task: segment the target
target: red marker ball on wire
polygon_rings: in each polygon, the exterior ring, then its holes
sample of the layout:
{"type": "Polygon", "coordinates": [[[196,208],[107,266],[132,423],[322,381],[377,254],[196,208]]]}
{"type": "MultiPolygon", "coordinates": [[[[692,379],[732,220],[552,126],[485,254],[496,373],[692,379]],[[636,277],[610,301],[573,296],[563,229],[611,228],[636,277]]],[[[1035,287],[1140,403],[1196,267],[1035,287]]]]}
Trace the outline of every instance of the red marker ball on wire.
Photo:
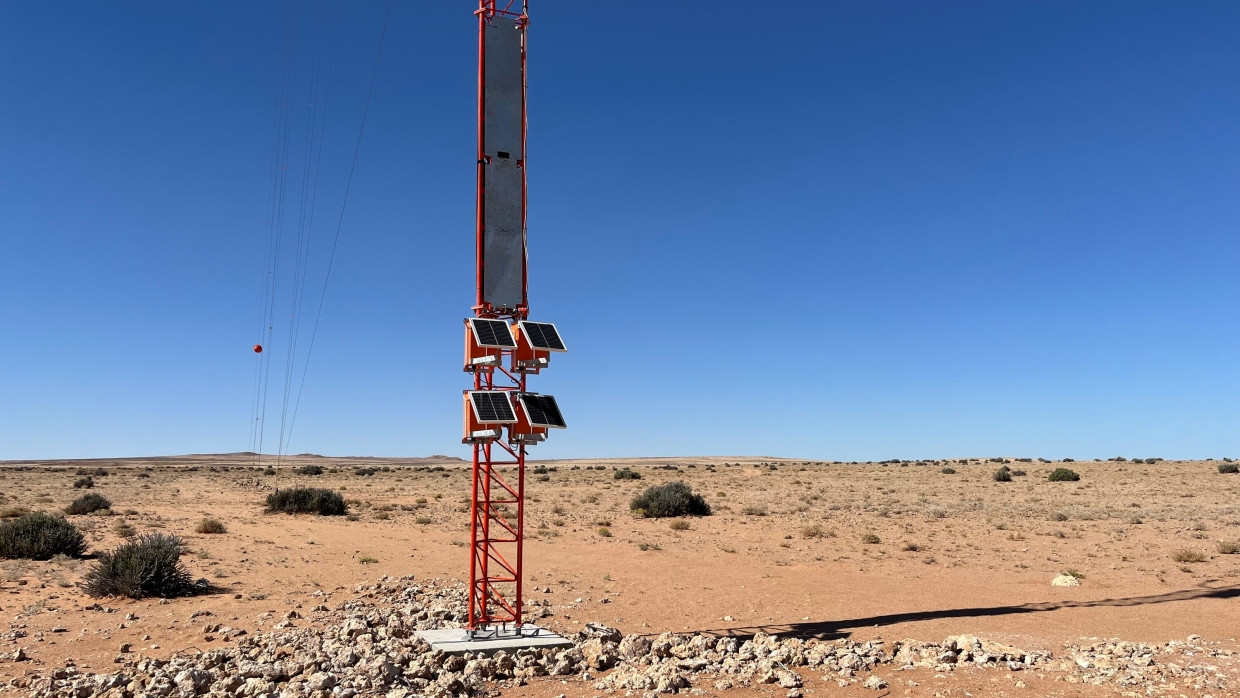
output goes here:
{"type": "Polygon", "coordinates": [[[254,345],[253,350],[256,353],[262,353],[263,349],[262,345],[258,344],[254,345]]]}

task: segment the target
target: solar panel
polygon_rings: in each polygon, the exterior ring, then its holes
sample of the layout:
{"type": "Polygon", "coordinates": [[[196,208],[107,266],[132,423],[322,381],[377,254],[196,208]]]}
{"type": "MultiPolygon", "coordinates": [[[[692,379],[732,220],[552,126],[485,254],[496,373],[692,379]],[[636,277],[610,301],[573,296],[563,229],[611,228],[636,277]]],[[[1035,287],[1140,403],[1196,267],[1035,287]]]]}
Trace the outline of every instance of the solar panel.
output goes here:
{"type": "Polygon", "coordinates": [[[480,318],[469,318],[469,322],[478,345],[482,347],[505,348],[514,348],[516,345],[509,325],[506,321],[480,318]]]}
{"type": "Polygon", "coordinates": [[[517,419],[507,392],[503,391],[469,391],[468,394],[478,423],[515,423],[517,419]]]}
{"type": "Polygon", "coordinates": [[[528,393],[520,394],[520,401],[531,426],[544,427],[565,428],[566,425],[553,396],[528,393]]]}
{"type": "Polygon", "coordinates": [[[552,351],[567,351],[554,324],[523,321],[520,324],[523,332],[534,349],[552,351]]]}

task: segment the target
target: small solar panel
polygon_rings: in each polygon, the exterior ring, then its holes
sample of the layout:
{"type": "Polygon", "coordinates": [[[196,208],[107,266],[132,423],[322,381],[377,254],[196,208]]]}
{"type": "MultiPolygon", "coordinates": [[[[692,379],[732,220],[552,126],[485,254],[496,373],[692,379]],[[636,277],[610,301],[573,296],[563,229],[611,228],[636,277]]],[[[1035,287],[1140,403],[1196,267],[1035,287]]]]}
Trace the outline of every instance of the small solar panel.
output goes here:
{"type": "Polygon", "coordinates": [[[527,393],[520,395],[520,401],[531,426],[544,427],[565,428],[566,425],[553,396],[527,393]]]}
{"type": "Polygon", "coordinates": [[[506,321],[480,318],[469,318],[468,321],[479,346],[498,348],[515,348],[516,344],[512,334],[511,328],[506,321]]]}
{"type": "Polygon", "coordinates": [[[554,324],[523,321],[520,324],[523,332],[534,349],[550,351],[567,351],[554,324]]]}
{"type": "Polygon", "coordinates": [[[515,423],[517,419],[507,392],[503,391],[469,391],[468,394],[478,423],[515,423]]]}

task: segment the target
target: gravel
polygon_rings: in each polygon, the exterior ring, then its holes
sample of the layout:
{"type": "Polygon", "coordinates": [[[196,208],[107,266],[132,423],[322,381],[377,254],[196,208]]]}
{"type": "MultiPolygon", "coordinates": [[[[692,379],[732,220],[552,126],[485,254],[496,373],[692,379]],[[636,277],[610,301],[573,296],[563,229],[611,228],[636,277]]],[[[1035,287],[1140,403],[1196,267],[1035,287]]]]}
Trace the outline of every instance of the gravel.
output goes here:
{"type": "MultiPolygon", "coordinates": [[[[37,698],[191,698],[197,696],[352,698],[361,696],[455,698],[495,694],[536,677],[551,676],[583,682],[602,692],[653,694],[764,685],[796,698],[815,671],[822,680],[882,691],[901,670],[926,669],[943,674],[964,669],[1050,674],[1069,683],[1108,685],[1149,696],[1178,695],[1188,688],[1231,695],[1240,660],[1233,652],[1195,636],[1161,644],[1103,641],[1069,645],[1062,652],[1030,651],[967,635],[952,636],[939,643],[904,640],[896,642],[783,638],[759,633],[748,639],[697,634],[626,635],[605,625],[590,622],[572,638],[576,646],[565,649],[529,649],[487,656],[449,655],[433,650],[413,634],[418,630],[460,626],[465,618],[464,586],[420,583],[408,576],[356,587],[354,597],[330,606],[330,594],[318,592],[319,601],[304,624],[296,612],[286,615],[279,628],[255,635],[235,634],[232,646],[163,659],[149,658],[122,647],[114,673],[83,673],[71,664],[13,679],[2,691],[19,690],[37,698]]],[[[231,629],[210,625],[211,632],[228,635],[231,629]]]]}

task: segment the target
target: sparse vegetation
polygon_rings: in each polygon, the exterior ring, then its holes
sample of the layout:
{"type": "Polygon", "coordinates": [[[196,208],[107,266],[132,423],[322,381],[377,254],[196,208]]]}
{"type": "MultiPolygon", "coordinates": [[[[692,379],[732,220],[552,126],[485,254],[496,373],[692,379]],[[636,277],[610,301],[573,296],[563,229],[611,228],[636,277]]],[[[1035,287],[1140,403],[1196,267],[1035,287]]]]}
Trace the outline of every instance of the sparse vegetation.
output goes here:
{"type": "Polygon", "coordinates": [[[948,467],[943,467],[940,472],[943,474],[955,474],[958,472],[954,468],[948,467]]]}
{"type": "Polygon", "coordinates": [[[96,493],[89,493],[77,498],[64,509],[66,513],[72,515],[81,515],[103,510],[110,509],[111,505],[110,501],[101,495],[96,493]]]}
{"type": "Polygon", "coordinates": [[[741,513],[747,516],[767,516],[768,514],[767,508],[763,505],[750,505],[742,508],[741,513]]]}
{"type": "Polygon", "coordinates": [[[208,517],[203,519],[195,526],[195,532],[202,534],[223,534],[227,532],[225,524],[218,520],[213,518],[208,517]]]}
{"type": "Polygon", "coordinates": [[[1060,467],[1051,472],[1048,476],[1048,480],[1053,482],[1064,481],[1080,481],[1080,475],[1071,469],[1060,467]]]}
{"type": "Polygon", "coordinates": [[[308,464],[297,468],[293,471],[298,475],[316,476],[321,475],[325,472],[322,466],[312,464],[308,464]]]}
{"type": "Polygon", "coordinates": [[[28,514],[0,523],[0,558],[17,559],[47,560],[57,555],[79,557],[85,552],[86,544],[82,532],[62,517],[43,512],[28,514]]]}
{"type": "Polygon", "coordinates": [[[136,599],[151,597],[171,598],[196,594],[207,591],[205,580],[194,582],[188,571],[180,562],[180,557],[185,551],[184,544],[178,536],[157,533],[141,536],[134,540],[124,543],[111,552],[102,553],[94,567],[87,573],[84,584],[86,592],[92,596],[124,596],[136,599]]]}
{"type": "Polygon", "coordinates": [[[1217,549],[1220,554],[1240,554],[1240,540],[1224,541],[1221,540],[1217,542],[1217,549]]]}
{"type": "Polygon", "coordinates": [[[626,467],[613,472],[613,479],[618,480],[640,480],[642,476],[636,471],[626,467]]]}
{"type": "Polygon", "coordinates": [[[113,531],[120,537],[124,539],[129,539],[134,537],[137,533],[136,529],[131,524],[124,520],[118,520],[113,527],[113,531]]]}
{"type": "Polygon", "coordinates": [[[93,488],[95,484],[92,476],[86,476],[76,479],[72,485],[76,489],[88,489],[93,488]]]}
{"type": "Polygon", "coordinates": [[[1233,463],[1220,463],[1217,467],[1218,472],[1221,474],[1235,474],[1240,473],[1240,465],[1233,463]]]}
{"type": "Polygon", "coordinates": [[[669,526],[672,530],[681,531],[685,531],[690,529],[690,524],[687,520],[681,519],[677,519],[670,522],[669,526]]]}
{"type": "Polygon", "coordinates": [[[1012,470],[1006,465],[999,468],[992,476],[995,481],[1000,482],[1010,482],[1012,479],[1012,470]]]}
{"type": "Polygon", "coordinates": [[[266,503],[266,512],[271,513],[281,512],[293,514],[300,513],[310,513],[322,515],[347,515],[348,506],[340,494],[331,490],[320,488],[295,487],[287,489],[278,489],[267,496],[266,503]]]}
{"type": "Polygon", "coordinates": [[[600,537],[609,538],[613,535],[609,528],[605,526],[597,528],[597,532],[600,537]]]}
{"type": "Polygon", "coordinates": [[[688,485],[680,481],[670,483],[650,487],[630,502],[630,509],[634,513],[647,518],[657,518],[681,516],[710,516],[711,508],[701,495],[694,493],[688,485]]]}
{"type": "Polygon", "coordinates": [[[861,535],[860,539],[862,543],[867,544],[878,544],[882,542],[880,538],[877,534],[870,532],[861,535]]]}

